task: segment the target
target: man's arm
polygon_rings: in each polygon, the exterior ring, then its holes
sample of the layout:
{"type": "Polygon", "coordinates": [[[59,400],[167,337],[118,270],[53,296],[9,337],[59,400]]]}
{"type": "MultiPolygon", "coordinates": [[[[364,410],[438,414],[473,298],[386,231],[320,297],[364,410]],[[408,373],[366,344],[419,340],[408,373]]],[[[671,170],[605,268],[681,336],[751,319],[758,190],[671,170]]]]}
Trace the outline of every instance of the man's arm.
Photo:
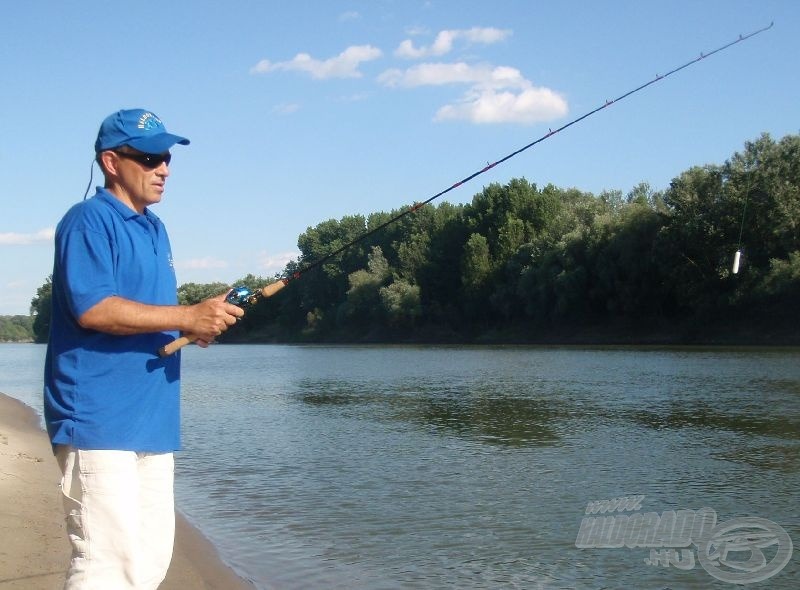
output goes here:
{"type": "Polygon", "coordinates": [[[225,301],[226,294],[222,294],[194,305],[186,306],[179,305],[171,306],[148,305],[116,296],[107,297],[96,304],[78,318],[79,325],[84,328],[116,335],[129,335],[156,332],[166,330],[177,330],[194,334],[200,341],[211,342],[245,313],[242,309],[225,301]]]}

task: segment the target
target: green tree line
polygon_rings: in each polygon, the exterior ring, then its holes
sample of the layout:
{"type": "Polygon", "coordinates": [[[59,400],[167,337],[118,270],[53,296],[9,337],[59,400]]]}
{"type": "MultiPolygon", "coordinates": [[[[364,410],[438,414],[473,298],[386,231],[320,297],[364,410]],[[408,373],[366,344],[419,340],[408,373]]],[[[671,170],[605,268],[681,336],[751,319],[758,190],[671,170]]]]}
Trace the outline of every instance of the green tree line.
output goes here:
{"type": "Polygon", "coordinates": [[[12,316],[0,316],[0,342],[31,342],[34,338],[31,316],[17,315],[12,316]]]}
{"type": "MultiPolygon", "coordinates": [[[[597,195],[579,190],[537,185],[522,178],[487,186],[468,203],[427,205],[352,246],[333,259],[299,276],[275,295],[248,309],[244,322],[224,335],[229,340],[281,341],[316,340],[470,340],[556,341],[574,339],[619,340],[623,337],[699,341],[730,337],[763,342],[773,332],[791,340],[800,298],[800,135],[788,135],[777,142],[765,133],[722,164],[692,167],[675,178],[667,189],[655,192],[644,182],[627,193],[607,191],[597,195]],[[741,250],[741,269],[734,275],[731,265],[736,251],[741,250]]],[[[280,276],[288,277],[402,212],[397,210],[324,221],[298,236],[299,258],[289,263],[280,276]]],[[[181,303],[191,303],[228,288],[216,282],[209,285],[185,284],[178,289],[181,303]]],[[[275,280],[249,275],[239,282],[253,289],[275,280]]]]}

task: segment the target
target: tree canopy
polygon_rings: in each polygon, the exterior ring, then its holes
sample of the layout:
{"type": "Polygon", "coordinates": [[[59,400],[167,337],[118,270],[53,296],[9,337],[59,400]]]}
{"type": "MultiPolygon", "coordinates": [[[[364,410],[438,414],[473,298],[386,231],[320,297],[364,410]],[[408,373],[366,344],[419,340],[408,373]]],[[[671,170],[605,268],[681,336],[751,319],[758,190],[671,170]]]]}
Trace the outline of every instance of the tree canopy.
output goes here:
{"type": "MultiPolygon", "coordinates": [[[[571,188],[541,187],[523,178],[488,185],[468,203],[427,205],[352,246],[324,264],[303,274],[274,296],[249,309],[242,325],[224,335],[229,339],[294,340],[304,339],[423,338],[469,340],[491,331],[533,341],[552,338],[581,326],[606,326],[611,336],[625,325],[653,333],[665,330],[702,339],[705,327],[718,336],[728,322],[741,323],[746,316],[780,325],[797,318],[800,284],[800,135],[789,135],[777,142],[765,133],[721,165],[695,166],[677,176],[665,191],[654,191],[644,182],[627,192],[609,191],[596,195],[571,188]],[[731,266],[735,251],[741,250],[742,269],[734,275],[731,266]]],[[[298,236],[299,258],[289,263],[281,276],[289,276],[398,214],[401,210],[325,220],[298,236]]],[[[209,285],[183,284],[179,291],[181,303],[193,303],[228,288],[215,282],[209,285]]],[[[249,275],[239,282],[254,289],[274,280],[249,275]]],[[[47,285],[34,298],[35,318],[47,319],[40,303],[47,285]]]]}

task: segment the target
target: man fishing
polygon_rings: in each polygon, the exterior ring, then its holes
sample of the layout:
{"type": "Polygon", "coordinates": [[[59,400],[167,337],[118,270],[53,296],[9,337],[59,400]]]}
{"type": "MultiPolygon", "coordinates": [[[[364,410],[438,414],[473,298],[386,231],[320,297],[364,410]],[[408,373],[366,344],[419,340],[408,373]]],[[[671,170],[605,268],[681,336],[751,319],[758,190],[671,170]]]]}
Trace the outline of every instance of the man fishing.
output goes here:
{"type": "Polygon", "coordinates": [[[95,158],[105,177],[104,187],[98,187],[94,196],[71,207],[57,226],[52,284],[52,316],[44,379],[44,412],[48,433],[64,477],[61,484],[69,538],[73,551],[65,586],[67,590],[112,589],[156,589],[164,578],[171,560],[174,536],[173,453],[180,448],[179,415],[180,354],[161,359],[153,352],[183,331],[193,334],[200,345],[205,346],[238,320],[244,310],[225,301],[225,294],[188,307],[177,305],[177,286],[169,240],[163,223],[149,208],[162,200],[174,144],[189,145],[189,139],[168,133],[162,121],[149,110],[120,110],[103,120],[95,144],[95,158]]]}

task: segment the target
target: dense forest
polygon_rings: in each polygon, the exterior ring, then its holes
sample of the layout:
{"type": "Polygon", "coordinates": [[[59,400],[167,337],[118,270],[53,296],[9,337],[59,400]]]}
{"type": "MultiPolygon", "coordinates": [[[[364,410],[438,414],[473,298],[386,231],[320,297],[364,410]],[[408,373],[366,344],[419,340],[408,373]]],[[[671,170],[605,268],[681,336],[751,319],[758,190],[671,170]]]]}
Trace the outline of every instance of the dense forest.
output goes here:
{"type": "MultiPolygon", "coordinates": [[[[524,178],[487,186],[467,204],[426,205],[349,248],[336,257],[293,280],[276,295],[248,308],[245,320],[224,335],[227,341],[469,342],[682,343],[712,343],[797,344],[800,289],[800,135],[789,135],[777,142],[765,133],[721,165],[696,166],[677,176],[665,191],[654,191],[644,182],[627,193],[608,191],[598,195],[549,185],[540,187],[524,178]],[[737,250],[742,252],[738,274],[731,267],[737,250]]],[[[248,275],[239,282],[253,289],[293,273],[403,212],[398,210],[325,221],[299,235],[300,258],[288,264],[281,275],[269,279],[248,275]]],[[[181,303],[193,303],[227,288],[226,284],[188,284],[178,290],[181,303]]],[[[49,280],[32,302],[37,339],[41,341],[49,321],[43,304],[49,304],[49,280]]]]}

